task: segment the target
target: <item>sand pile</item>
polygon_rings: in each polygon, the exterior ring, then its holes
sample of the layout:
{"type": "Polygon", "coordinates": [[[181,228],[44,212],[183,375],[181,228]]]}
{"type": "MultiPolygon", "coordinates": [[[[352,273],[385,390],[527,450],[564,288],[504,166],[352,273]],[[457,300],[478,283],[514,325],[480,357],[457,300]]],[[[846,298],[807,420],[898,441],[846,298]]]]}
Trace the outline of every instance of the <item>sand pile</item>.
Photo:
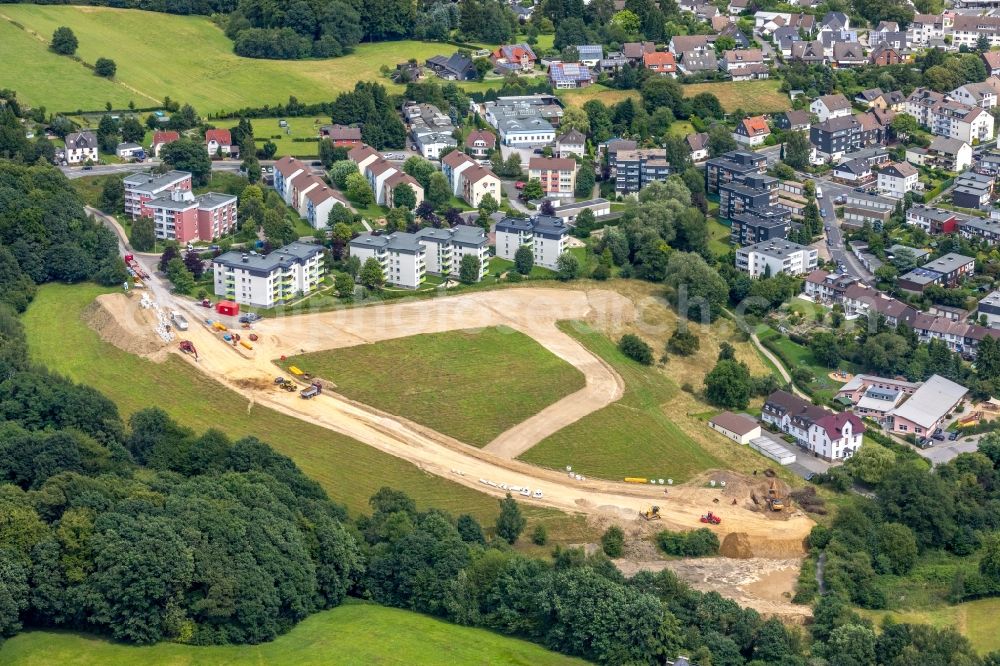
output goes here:
{"type": "Polygon", "coordinates": [[[734,532],[727,535],[722,542],[720,549],[720,553],[723,557],[742,559],[752,558],[754,554],[751,546],[749,537],[746,533],[738,532],[734,532]]]}
{"type": "Polygon", "coordinates": [[[82,313],[83,321],[105,341],[126,352],[149,357],[162,350],[167,344],[155,333],[156,316],[152,311],[139,308],[136,301],[123,294],[105,294],[94,300],[82,313]]]}

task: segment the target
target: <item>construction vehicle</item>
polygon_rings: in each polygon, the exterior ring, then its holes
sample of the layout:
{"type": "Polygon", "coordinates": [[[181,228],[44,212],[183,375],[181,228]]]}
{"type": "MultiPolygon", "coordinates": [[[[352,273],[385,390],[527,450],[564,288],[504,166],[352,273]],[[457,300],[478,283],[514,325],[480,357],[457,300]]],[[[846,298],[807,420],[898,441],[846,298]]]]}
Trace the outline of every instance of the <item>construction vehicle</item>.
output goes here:
{"type": "Polygon", "coordinates": [[[170,317],[171,321],[173,325],[176,329],[180,331],[184,331],[188,330],[189,325],[187,320],[180,312],[176,311],[172,311],[170,317]]]}
{"type": "Polygon", "coordinates": [[[700,516],[700,522],[710,524],[717,525],[722,523],[721,519],[722,518],[710,511],[705,515],[700,516]]]}
{"type": "Polygon", "coordinates": [[[653,505],[639,512],[640,516],[649,521],[657,520],[661,520],[660,511],[660,507],[653,505]]]}
{"type": "Polygon", "coordinates": [[[772,480],[769,487],[768,496],[766,499],[766,503],[770,510],[775,512],[784,510],[785,505],[782,497],[778,494],[774,480],[772,480]]]}
{"type": "Polygon", "coordinates": [[[322,390],[322,386],[317,382],[313,382],[309,387],[301,391],[300,394],[303,399],[310,399],[316,396],[321,394],[322,390]]]}
{"type": "Polygon", "coordinates": [[[196,349],[192,342],[188,340],[181,340],[179,343],[179,347],[182,352],[193,355],[196,361],[198,360],[198,354],[196,349]]]}

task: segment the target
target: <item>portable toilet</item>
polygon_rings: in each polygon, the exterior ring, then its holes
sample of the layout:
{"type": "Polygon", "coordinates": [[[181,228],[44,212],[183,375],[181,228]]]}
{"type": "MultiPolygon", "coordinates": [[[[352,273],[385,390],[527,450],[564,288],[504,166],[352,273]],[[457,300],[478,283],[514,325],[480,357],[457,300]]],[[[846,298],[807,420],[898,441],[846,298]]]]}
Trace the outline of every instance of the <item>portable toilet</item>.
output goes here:
{"type": "Polygon", "coordinates": [[[216,310],[219,315],[236,316],[239,314],[239,304],[232,301],[222,300],[216,304],[216,310]]]}

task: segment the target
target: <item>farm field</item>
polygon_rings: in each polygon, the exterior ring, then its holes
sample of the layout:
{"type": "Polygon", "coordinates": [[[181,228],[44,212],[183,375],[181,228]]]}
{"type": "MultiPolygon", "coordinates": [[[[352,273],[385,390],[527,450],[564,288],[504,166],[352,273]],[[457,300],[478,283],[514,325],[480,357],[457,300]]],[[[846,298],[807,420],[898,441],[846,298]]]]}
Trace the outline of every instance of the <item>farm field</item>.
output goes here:
{"type": "MultiPolygon", "coordinates": [[[[751,471],[760,467],[762,459],[745,447],[734,447],[707,429],[704,421],[717,411],[679,388],[687,382],[700,391],[704,375],[714,364],[721,340],[729,340],[736,349],[738,358],[748,364],[754,376],[770,373],[748,343],[737,342],[722,328],[729,322],[720,322],[708,328],[693,325],[701,339],[701,348],[694,356],[682,359],[672,356],[663,370],[638,365],[620,353],[614,340],[577,322],[561,324],[564,330],[611,365],[625,380],[625,394],[621,400],[587,416],[544,440],[519,457],[524,461],[557,469],[570,465],[581,474],[610,479],[628,476],[671,478],[676,482],[685,481],[708,469],[725,468],[741,471],[751,471]]],[[[664,307],[658,318],[645,314],[645,323],[658,331],[655,342],[647,335],[642,335],[653,347],[655,358],[663,354],[663,345],[676,326],[676,316],[664,307]]]]}
{"type": "Polygon", "coordinates": [[[288,633],[267,644],[235,646],[193,646],[164,642],[151,646],[130,646],[96,637],[65,632],[37,631],[23,632],[0,645],[0,662],[8,666],[114,666],[132,664],[151,666],[233,666],[248,664],[315,666],[330,664],[333,654],[337,664],[434,664],[481,663],[521,666],[535,665],[546,666],[581,664],[586,662],[551,652],[529,642],[503,636],[481,629],[459,626],[413,612],[350,601],[342,606],[316,614],[302,621],[288,633]]]}
{"type": "Polygon", "coordinates": [[[284,103],[291,94],[306,103],[328,101],[360,80],[377,80],[397,90],[379,71],[383,64],[390,67],[411,57],[420,61],[454,47],[441,44],[407,41],[360,44],[353,54],[336,59],[292,61],[248,59],[234,55],[229,38],[207,18],[98,7],[23,5],[7,4],[0,9],[0,57],[5,64],[0,73],[0,87],[14,88],[27,103],[46,106],[49,111],[102,110],[106,101],[121,109],[132,99],[141,108],[159,105],[164,96],[193,105],[201,114],[235,110],[247,106],[284,103]],[[55,28],[70,25],[80,42],[77,55],[90,64],[100,57],[111,57],[119,68],[114,83],[100,78],[76,61],[47,52],[48,41],[55,28]],[[12,24],[12,20],[24,26],[24,31],[12,24]]]}
{"type": "Polygon", "coordinates": [[[77,286],[44,285],[23,317],[32,358],[73,380],[94,386],[115,401],[124,417],[149,405],[158,405],[184,425],[199,431],[215,426],[234,438],[255,435],[295,461],[307,475],[319,482],[334,500],[343,503],[355,514],[367,510],[367,498],[387,483],[410,494],[423,507],[435,506],[457,513],[470,512],[490,522],[497,511],[497,500],[418,470],[414,466],[339,434],[269,410],[249,406],[243,397],[224,388],[174,355],[161,364],[128,353],[103,341],[81,318],[94,297],[109,290],[87,283],[77,286]]]}
{"type": "Polygon", "coordinates": [[[780,81],[775,79],[733,82],[734,81],[688,84],[683,86],[685,97],[692,97],[703,92],[713,93],[718,98],[726,112],[732,112],[739,109],[752,113],[778,112],[791,109],[791,103],[787,95],[779,90],[780,81]]]}
{"type": "Polygon", "coordinates": [[[583,373],[557,357],[526,335],[503,326],[481,330],[426,334],[371,344],[313,353],[289,358],[286,363],[333,382],[339,393],[387,412],[405,417],[469,444],[483,446],[508,429],[584,386],[583,373]]]}

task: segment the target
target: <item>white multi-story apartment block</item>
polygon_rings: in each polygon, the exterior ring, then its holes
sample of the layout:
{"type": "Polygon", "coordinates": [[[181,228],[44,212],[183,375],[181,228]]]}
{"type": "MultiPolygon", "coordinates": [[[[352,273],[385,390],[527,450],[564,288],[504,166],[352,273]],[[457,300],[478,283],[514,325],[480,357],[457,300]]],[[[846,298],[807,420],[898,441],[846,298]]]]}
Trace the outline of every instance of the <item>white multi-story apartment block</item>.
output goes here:
{"type": "Polygon", "coordinates": [[[370,258],[376,259],[381,265],[385,282],[391,285],[415,290],[424,281],[426,272],[426,247],[413,233],[397,232],[385,235],[362,234],[349,242],[350,255],[358,257],[363,264],[370,258]]]}
{"type": "Polygon", "coordinates": [[[764,276],[774,276],[783,273],[795,276],[805,274],[815,270],[818,264],[818,250],[782,239],[772,239],[737,249],[735,262],[736,268],[746,272],[753,278],[764,276]]]}
{"type": "Polygon", "coordinates": [[[477,281],[482,279],[488,272],[489,260],[489,238],[481,227],[465,225],[458,225],[449,229],[440,229],[425,227],[414,234],[417,239],[425,248],[425,262],[427,274],[458,276],[462,258],[466,255],[473,255],[479,260],[480,270],[477,281]]]}
{"type": "Polygon", "coordinates": [[[940,93],[921,88],[916,89],[907,99],[905,105],[905,112],[915,118],[922,125],[928,128],[933,134],[961,140],[971,145],[990,140],[994,137],[994,120],[991,114],[978,104],[982,104],[985,98],[979,93],[975,92],[978,87],[963,86],[952,92],[971,100],[979,100],[976,106],[949,99],[940,93]]]}
{"type": "Polygon", "coordinates": [[[931,40],[943,40],[947,30],[951,30],[954,15],[950,13],[941,15],[916,14],[909,27],[907,37],[910,44],[916,46],[927,46],[931,40]]]}
{"type": "Polygon", "coordinates": [[[514,261],[515,254],[520,247],[526,245],[532,248],[535,264],[555,271],[559,256],[566,251],[569,229],[559,217],[540,215],[532,219],[507,217],[496,224],[495,231],[496,240],[495,244],[497,256],[514,261]]]}
{"type": "Polygon", "coordinates": [[[951,28],[952,43],[955,48],[967,47],[971,50],[976,48],[980,37],[984,35],[991,49],[1000,45],[1000,17],[994,16],[981,16],[960,14],[954,16],[951,28]]]}
{"type": "Polygon", "coordinates": [[[213,260],[214,280],[214,293],[218,296],[241,304],[267,308],[285,304],[298,295],[310,293],[321,283],[324,273],[323,248],[318,245],[294,242],[265,255],[232,251],[223,254],[213,260]]]}

